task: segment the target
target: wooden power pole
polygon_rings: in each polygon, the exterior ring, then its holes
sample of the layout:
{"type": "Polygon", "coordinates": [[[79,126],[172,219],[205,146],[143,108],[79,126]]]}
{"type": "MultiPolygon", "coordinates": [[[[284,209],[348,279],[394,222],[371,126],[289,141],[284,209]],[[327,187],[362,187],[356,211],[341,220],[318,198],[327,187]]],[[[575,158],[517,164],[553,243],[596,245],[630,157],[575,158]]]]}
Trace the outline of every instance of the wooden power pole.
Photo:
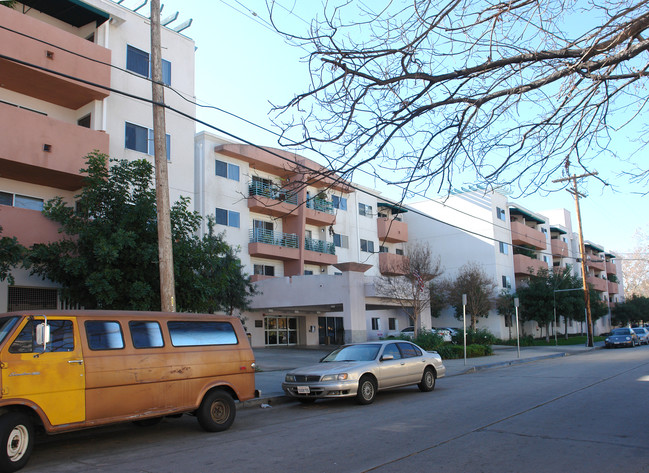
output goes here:
{"type": "Polygon", "coordinates": [[[161,311],[175,312],[175,285],[171,230],[170,215],[170,203],[167,164],[166,133],[164,102],[164,93],[162,71],[161,47],[160,0],[152,0],[151,7],[151,62],[153,113],[154,145],[158,239],[161,304],[161,311]]]}
{"type": "Polygon", "coordinates": [[[579,197],[583,195],[578,192],[577,183],[577,179],[597,175],[597,172],[596,172],[579,175],[573,175],[569,177],[555,180],[553,181],[554,183],[563,182],[570,180],[573,184],[573,191],[569,191],[575,196],[576,209],[578,222],[580,251],[583,289],[586,308],[587,330],[587,347],[594,347],[594,340],[592,326],[592,321],[590,301],[590,296],[586,278],[587,277],[586,266],[585,249],[582,228],[582,223],[579,202],[579,197]]]}

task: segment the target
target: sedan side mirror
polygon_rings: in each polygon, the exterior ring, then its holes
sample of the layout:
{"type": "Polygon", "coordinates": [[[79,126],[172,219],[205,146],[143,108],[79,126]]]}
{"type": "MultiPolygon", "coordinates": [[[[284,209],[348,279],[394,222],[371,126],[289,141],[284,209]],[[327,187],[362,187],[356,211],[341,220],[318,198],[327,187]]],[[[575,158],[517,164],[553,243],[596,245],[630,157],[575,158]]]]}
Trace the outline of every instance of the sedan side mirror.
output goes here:
{"type": "Polygon", "coordinates": [[[392,355],[384,355],[381,357],[381,361],[386,361],[394,359],[394,356],[392,355]]]}

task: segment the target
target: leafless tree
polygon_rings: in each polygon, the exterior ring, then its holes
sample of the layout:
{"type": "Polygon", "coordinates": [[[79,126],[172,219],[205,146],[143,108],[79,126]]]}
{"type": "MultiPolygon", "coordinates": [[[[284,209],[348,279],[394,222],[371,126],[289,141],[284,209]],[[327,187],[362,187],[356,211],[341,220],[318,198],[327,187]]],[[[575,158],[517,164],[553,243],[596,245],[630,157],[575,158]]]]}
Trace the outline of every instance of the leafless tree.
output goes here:
{"type": "Polygon", "coordinates": [[[384,274],[391,274],[377,278],[375,285],[377,293],[387,300],[396,302],[411,315],[416,335],[422,327],[421,313],[431,305],[431,292],[430,287],[434,280],[443,274],[439,256],[435,258],[429,246],[425,244],[410,244],[406,249],[404,258],[390,267],[383,268],[384,274]]]}
{"type": "Polygon", "coordinates": [[[555,190],[550,181],[571,166],[588,173],[601,161],[613,159],[642,194],[647,192],[649,168],[641,153],[615,152],[615,138],[638,150],[646,145],[647,77],[649,73],[649,15],[648,0],[514,0],[498,3],[482,0],[427,0],[360,2],[341,0],[327,1],[323,15],[312,21],[309,33],[300,35],[283,27],[271,0],[267,1],[276,28],[306,49],[312,79],[309,88],[275,110],[283,133],[279,144],[313,149],[331,157],[329,164],[341,174],[370,165],[377,177],[388,183],[405,184],[407,190],[449,192],[457,183],[456,174],[492,188],[508,185],[514,193],[527,194],[540,190],[555,190]]]}
{"type": "Polygon", "coordinates": [[[461,320],[463,314],[462,295],[466,293],[467,299],[466,311],[470,319],[471,330],[475,330],[477,322],[479,317],[488,317],[490,309],[495,308],[497,294],[496,293],[497,284],[487,275],[482,266],[475,262],[468,262],[460,268],[456,277],[452,279],[445,280],[443,286],[445,288],[446,300],[449,306],[455,308],[455,317],[461,320]]]}
{"type": "Polygon", "coordinates": [[[633,296],[631,295],[649,297],[649,236],[638,229],[635,235],[636,243],[636,247],[632,253],[626,255],[622,261],[622,267],[624,282],[624,287],[625,297],[633,296]]]}

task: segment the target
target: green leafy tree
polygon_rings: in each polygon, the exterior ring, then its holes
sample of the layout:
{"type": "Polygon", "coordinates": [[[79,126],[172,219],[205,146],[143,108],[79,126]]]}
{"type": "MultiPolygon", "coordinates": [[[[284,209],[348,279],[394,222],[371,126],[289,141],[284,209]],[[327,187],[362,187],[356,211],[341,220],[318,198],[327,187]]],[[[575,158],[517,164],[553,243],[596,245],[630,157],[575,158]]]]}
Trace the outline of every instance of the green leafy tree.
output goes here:
{"type": "MultiPolygon", "coordinates": [[[[14,279],[11,273],[11,270],[19,265],[24,258],[25,248],[19,244],[17,239],[14,237],[0,237],[0,281],[8,280],[9,284],[14,284],[14,279]]],[[[2,228],[0,225],[0,235],[2,232],[2,228]]]]}
{"type": "Polygon", "coordinates": [[[612,321],[613,325],[624,326],[645,323],[649,320],[649,297],[641,296],[632,296],[624,302],[616,304],[612,311],[613,316],[612,321]]]}
{"type": "Polygon", "coordinates": [[[481,266],[474,262],[470,262],[461,267],[456,278],[444,282],[446,298],[447,303],[455,309],[455,316],[458,320],[462,320],[463,312],[462,295],[467,294],[467,304],[466,309],[467,313],[470,317],[471,329],[475,331],[477,322],[479,317],[488,317],[489,311],[493,308],[495,300],[494,293],[497,287],[496,283],[489,277],[481,266]]]}
{"type": "Polygon", "coordinates": [[[496,299],[496,308],[499,314],[503,316],[505,320],[505,324],[509,330],[509,339],[512,339],[512,331],[514,311],[514,294],[510,293],[508,289],[503,289],[496,299]]]}
{"type": "MultiPolygon", "coordinates": [[[[43,212],[48,218],[59,223],[66,238],[49,244],[38,244],[33,246],[28,259],[32,272],[62,285],[64,297],[87,308],[153,310],[160,310],[156,204],[152,165],[144,160],[112,160],[110,168],[107,156],[94,152],[87,156],[87,167],[80,171],[86,174],[84,185],[74,208],[58,197],[47,202],[43,212]]],[[[214,311],[235,306],[244,309],[248,300],[245,294],[225,300],[223,295],[234,289],[221,287],[228,281],[237,281],[233,288],[247,287],[249,280],[242,272],[240,266],[230,263],[224,266],[223,261],[233,257],[232,251],[219,235],[209,234],[202,238],[195,236],[201,222],[201,216],[189,210],[189,199],[181,198],[171,209],[172,238],[174,243],[176,282],[176,292],[179,296],[178,306],[185,311],[214,311]],[[217,278],[203,268],[214,268],[220,272],[217,278]]]]}

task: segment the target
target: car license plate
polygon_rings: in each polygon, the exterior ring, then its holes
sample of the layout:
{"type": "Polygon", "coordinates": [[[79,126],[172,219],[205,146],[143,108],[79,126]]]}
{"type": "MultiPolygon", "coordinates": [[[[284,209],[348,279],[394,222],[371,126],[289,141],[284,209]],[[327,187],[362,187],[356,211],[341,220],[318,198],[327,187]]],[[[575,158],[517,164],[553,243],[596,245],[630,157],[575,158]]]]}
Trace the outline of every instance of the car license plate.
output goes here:
{"type": "Polygon", "coordinates": [[[297,392],[300,394],[310,394],[310,388],[307,386],[298,386],[297,388],[297,392]]]}

